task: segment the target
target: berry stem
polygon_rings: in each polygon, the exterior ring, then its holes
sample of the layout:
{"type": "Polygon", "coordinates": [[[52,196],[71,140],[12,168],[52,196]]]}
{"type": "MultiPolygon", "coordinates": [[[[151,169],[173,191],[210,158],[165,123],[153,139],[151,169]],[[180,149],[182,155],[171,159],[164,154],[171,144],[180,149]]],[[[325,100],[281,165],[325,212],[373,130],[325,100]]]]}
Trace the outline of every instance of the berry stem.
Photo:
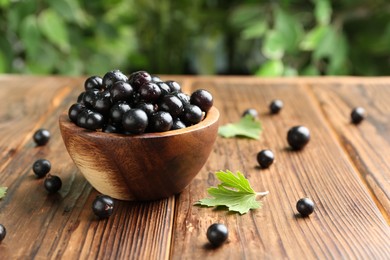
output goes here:
{"type": "Polygon", "coordinates": [[[256,196],[264,197],[265,196],[269,194],[269,191],[264,191],[266,192],[256,192],[256,196]]]}

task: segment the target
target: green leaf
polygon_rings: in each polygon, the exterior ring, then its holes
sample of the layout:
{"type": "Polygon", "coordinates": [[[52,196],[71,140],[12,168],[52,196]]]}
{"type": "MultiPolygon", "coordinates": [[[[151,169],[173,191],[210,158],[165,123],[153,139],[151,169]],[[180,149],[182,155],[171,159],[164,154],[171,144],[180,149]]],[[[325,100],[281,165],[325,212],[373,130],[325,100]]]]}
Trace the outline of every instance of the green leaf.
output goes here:
{"type": "Polygon", "coordinates": [[[282,61],[280,60],[270,60],[262,64],[262,65],[256,73],[257,76],[271,77],[282,76],[284,71],[284,66],[282,61]]]}
{"type": "Polygon", "coordinates": [[[285,49],[285,43],[284,39],[282,35],[276,31],[272,30],[267,33],[265,39],[264,43],[262,47],[262,52],[264,56],[270,59],[280,59],[283,57],[285,49]]]}
{"type": "Polygon", "coordinates": [[[243,30],[242,35],[243,39],[252,39],[259,38],[262,36],[263,36],[267,29],[267,25],[266,21],[256,21],[256,22],[247,27],[243,30]]]}
{"type": "Polygon", "coordinates": [[[259,136],[262,130],[261,122],[256,121],[251,115],[247,115],[243,117],[237,122],[232,124],[227,124],[219,127],[218,134],[226,138],[236,137],[237,136],[241,137],[245,137],[253,139],[259,139],[259,136]]]}
{"type": "Polygon", "coordinates": [[[0,199],[4,198],[6,194],[7,188],[8,187],[0,187],[0,199]]]}
{"type": "Polygon", "coordinates": [[[194,204],[197,205],[212,207],[225,206],[230,211],[237,212],[240,214],[245,214],[250,210],[259,208],[262,206],[261,202],[256,200],[256,196],[260,195],[263,196],[269,193],[268,192],[260,193],[256,193],[252,188],[249,182],[242,173],[238,172],[235,174],[228,170],[226,172],[222,171],[216,172],[216,176],[222,182],[216,187],[212,187],[208,189],[208,193],[213,197],[209,198],[202,199],[194,204]]]}
{"type": "Polygon", "coordinates": [[[59,47],[62,51],[67,52],[70,50],[68,31],[65,23],[61,16],[60,16],[54,11],[50,9],[45,9],[47,10],[42,11],[38,18],[39,27],[44,35],[47,37],[50,42],[59,47]]]}
{"type": "Polygon", "coordinates": [[[278,32],[283,39],[284,45],[284,49],[286,52],[293,53],[297,51],[301,40],[304,34],[303,28],[301,22],[294,16],[279,8],[275,12],[275,23],[274,30],[278,32]]]}
{"type": "Polygon", "coordinates": [[[26,49],[27,53],[30,57],[34,59],[36,56],[40,54],[41,35],[40,34],[37,22],[36,17],[35,15],[29,15],[23,19],[20,30],[21,38],[22,42],[26,49]]]}
{"type": "Polygon", "coordinates": [[[303,50],[307,51],[311,51],[317,48],[317,47],[320,43],[324,37],[324,36],[329,28],[330,27],[324,26],[318,26],[313,29],[306,34],[300,44],[300,49],[303,50]]]}
{"type": "Polygon", "coordinates": [[[316,0],[315,3],[315,9],[314,14],[317,21],[320,25],[328,25],[331,19],[332,12],[332,8],[330,3],[329,0],[316,0]]]}

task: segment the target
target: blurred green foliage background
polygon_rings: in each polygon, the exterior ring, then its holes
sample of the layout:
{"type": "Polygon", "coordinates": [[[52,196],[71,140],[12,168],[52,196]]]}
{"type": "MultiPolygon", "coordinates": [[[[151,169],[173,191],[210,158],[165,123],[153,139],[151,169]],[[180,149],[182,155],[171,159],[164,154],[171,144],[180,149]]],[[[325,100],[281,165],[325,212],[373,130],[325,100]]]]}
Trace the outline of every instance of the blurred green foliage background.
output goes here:
{"type": "Polygon", "coordinates": [[[101,74],[116,68],[128,73],[136,70],[143,69],[155,74],[251,74],[264,76],[319,75],[390,75],[390,0],[384,0],[240,0],[80,0],[0,0],[0,73],[16,73],[82,75],[101,74]]]}

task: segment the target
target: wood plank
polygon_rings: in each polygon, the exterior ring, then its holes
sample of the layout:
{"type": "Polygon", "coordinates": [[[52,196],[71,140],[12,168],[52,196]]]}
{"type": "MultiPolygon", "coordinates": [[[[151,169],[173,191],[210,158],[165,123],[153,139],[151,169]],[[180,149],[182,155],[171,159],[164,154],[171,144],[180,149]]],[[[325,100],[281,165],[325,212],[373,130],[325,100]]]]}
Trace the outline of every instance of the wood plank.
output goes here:
{"type": "Polygon", "coordinates": [[[301,80],[267,80],[230,77],[216,80],[212,78],[187,79],[187,89],[207,88],[214,95],[216,107],[220,109],[222,124],[236,121],[245,109],[251,107],[258,109],[264,127],[264,131],[259,141],[243,139],[228,139],[218,138],[214,150],[205,166],[190,186],[178,197],[171,255],[172,259],[187,259],[196,258],[218,259],[307,258],[359,258],[366,259],[389,258],[388,242],[390,238],[390,230],[344,150],[339,144],[332,130],[318,107],[318,102],[308,95],[307,81],[301,80]],[[223,211],[193,206],[194,202],[207,196],[206,188],[217,185],[213,172],[223,169],[239,170],[245,173],[256,191],[270,190],[270,194],[265,199],[263,208],[241,216],[223,211]],[[286,135],[289,128],[300,124],[306,125],[311,130],[312,139],[307,147],[301,152],[292,152],[287,149],[286,135]],[[210,249],[205,235],[208,226],[215,222],[221,222],[226,224],[230,232],[228,242],[218,249],[210,249]],[[316,211],[308,218],[297,218],[295,206],[297,200],[305,196],[311,197],[316,204],[316,211]],[[256,166],[256,153],[265,147],[274,150],[276,161],[268,170],[259,170],[256,166]],[[268,115],[268,103],[275,98],[281,98],[286,105],[279,115],[273,116],[268,115]]]}
{"type": "Polygon", "coordinates": [[[362,178],[367,185],[375,198],[378,205],[388,222],[390,223],[390,136],[390,86],[389,81],[383,82],[373,80],[372,82],[364,84],[357,82],[346,81],[325,85],[319,83],[311,85],[327,120],[331,123],[337,135],[338,140],[343,146],[346,152],[355,165],[362,178]],[[350,123],[350,114],[353,108],[358,106],[361,106],[365,108],[368,114],[367,119],[357,126],[350,123]]]}
{"type": "Polygon", "coordinates": [[[0,221],[7,229],[7,237],[0,245],[0,259],[59,259],[111,259],[165,259],[169,257],[171,233],[174,213],[175,197],[155,202],[141,203],[116,201],[117,205],[113,216],[106,220],[98,221],[91,211],[92,201],[98,193],[90,186],[76,168],[67,153],[62,141],[58,127],[58,116],[72,104],[82,89],[82,80],[56,77],[20,77],[9,76],[0,78],[0,97],[2,98],[0,114],[1,165],[0,186],[9,186],[7,197],[0,201],[0,221]],[[48,195],[43,187],[43,181],[35,178],[30,167],[37,158],[46,158],[52,162],[52,174],[57,174],[63,179],[63,186],[58,194],[48,195]],[[40,127],[48,128],[52,135],[50,142],[45,147],[36,147],[31,138],[34,131],[40,127]]]}

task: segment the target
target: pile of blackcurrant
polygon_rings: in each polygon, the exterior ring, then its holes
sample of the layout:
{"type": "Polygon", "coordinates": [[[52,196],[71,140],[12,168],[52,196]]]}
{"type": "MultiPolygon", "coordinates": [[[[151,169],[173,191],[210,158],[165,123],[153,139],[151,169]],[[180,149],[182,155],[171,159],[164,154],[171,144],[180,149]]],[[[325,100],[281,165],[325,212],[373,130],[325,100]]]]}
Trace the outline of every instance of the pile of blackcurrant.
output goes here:
{"type": "Polygon", "coordinates": [[[181,87],[176,81],[162,81],[158,76],[151,76],[147,71],[138,71],[131,74],[128,77],[119,70],[114,70],[106,73],[102,78],[98,76],[92,76],[87,79],[84,84],[84,90],[79,96],[77,102],[70,106],[68,113],[69,119],[78,126],[86,129],[112,133],[133,134],[141,134],[147,132],[161,132],[179,129],[196,124],[203,120],[206,114],[213,105],[213,97],[208,91],[201,89],[194,91],[190,96],[181,91],[181,87]]]}

